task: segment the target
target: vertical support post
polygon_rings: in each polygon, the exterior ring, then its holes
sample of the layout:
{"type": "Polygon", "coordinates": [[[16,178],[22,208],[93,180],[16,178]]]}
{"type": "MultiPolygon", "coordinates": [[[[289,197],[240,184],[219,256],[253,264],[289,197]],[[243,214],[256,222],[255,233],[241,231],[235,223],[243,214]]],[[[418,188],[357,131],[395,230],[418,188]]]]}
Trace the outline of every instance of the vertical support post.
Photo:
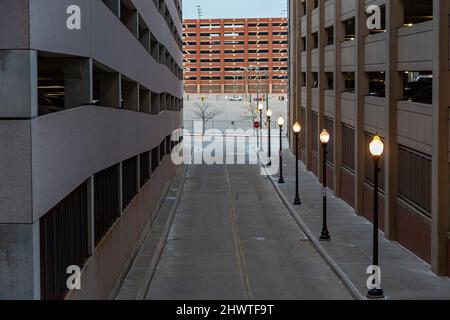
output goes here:
{"type": "Polygon", "coordinates": [[[368,30],[366,24],[365,3],[362,1],[356,1],[356,17],[355,21],[356,33],[356,47],[355,49],[357,54],[355,81],[356,87],[356,106],[355,129],[355,205],[355,210],[358,215],[362,215],[364,206],[363,201],[363,194],[365,171],[364,156],[368,147],[365,145],[364,122],[364,102],[365,98],[368,94],[369,86],[369,81],[368,76],[364,69],[365,57],[365,38],[368,34],[368,30]]]}
{"type": "Polygon", "coordinates": [[[449,24],[450,4],[448,0],[433,0],[433,10],[434,14],[433,19],[434,26],[433,31],[434,43],[433,72],[433,114],[432,118],[433,126],[432,177],[432,190],[431,263],[432,271],[439,275],[446,275],[448,269],[447,260],[448,262],[447,236],[450,226],[450,221],[449,178],[449,120],[450,92],[447,85],[450,81],[449,60],[449,24]]]}
{"type": "Polygon", "coordinates": [[[312,170],[312,133],[312,97],[311,90],[313,82],[312,72],[311,57],[311,51],[313,47],[314,40],[312,34],[312,24],[311,20],[312,15],[312,11],[314,8],[314,0],[306,0],[306,14],[307,18],[306,37],[306,90],[306,119],[304,119],[305,135],[306,139],[306,144],[305,148],[306,154],[305,158],[306,164],[306,169],[310,171],[312,170]]]}
{"type": "Polygon", "coordinates": [[[337,197],[341,197],[341,177],[342,155],[342,133],[341,110],[341,94],[345,89],[345,82],[342,71],[341,58],[341,43],[345,37],[345,29],[341,19],[341,1],[335,1],[335,14],[334,35],[335,57],[334,80],[335,105],[334,120],[334,164],[334,190],[337,197]]]}
{"type": "Polygon", "coordinates": [[[385,165],[385,234],[388,239],[392,240],[396,240],[396,212],[398,192],[398,156],[397,133],[397,102],[403,95],[402,81],[401,74],[397,71],[398,39],[398,27],[402,25],[404,8],[403,7],[403,1],[388,1],[386,4],[386,26],[387,30],[386,35],[386,58],[386,112],[386,134],[385,138],[386,142],[385,165]]]}

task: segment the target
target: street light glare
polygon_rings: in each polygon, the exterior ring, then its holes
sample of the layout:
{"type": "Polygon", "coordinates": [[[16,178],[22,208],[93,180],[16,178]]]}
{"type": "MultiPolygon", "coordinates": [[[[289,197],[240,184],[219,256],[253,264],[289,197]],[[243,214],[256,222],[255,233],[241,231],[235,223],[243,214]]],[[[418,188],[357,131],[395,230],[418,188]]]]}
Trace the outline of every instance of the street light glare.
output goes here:
{"type": "Polygon", "coordinates": [[[278,120],[278,124],[281,128],[284,124],[284,120],[282,116],[280,116],[278,120]]]}
{"type": "Polygon", "coordinates": [[[370,144],[370,151],[373,156],[381,156],[383,153],[384,149],[384,145],[381,139],[377,134],[373,139],[373,140],[370,144]]]}
{"type": "Polygon", "coordinates": [[[298,121],[294,123],[293,129],[294,133],[300,133],[301,129],[301,126],[298,121]]]}
{"type": "Polygon", "coordinates": [[[326,129],[325,129],[321,132],[320,136],[320,140],[322,144],[327,144],[329,142],[330,138],[330,136],[326,129]]]}
{"type": "Polygon", "coordinates": [[[260,102],[258,106],[258,107],[261,112],[264,108],[264,107],[260,102]]]}
{"type": "Polygon", "coordinates": [[[269,108],[269,111],[268,109],[266,113],[267,117],[272,117],[272,112],[269,108]]]}

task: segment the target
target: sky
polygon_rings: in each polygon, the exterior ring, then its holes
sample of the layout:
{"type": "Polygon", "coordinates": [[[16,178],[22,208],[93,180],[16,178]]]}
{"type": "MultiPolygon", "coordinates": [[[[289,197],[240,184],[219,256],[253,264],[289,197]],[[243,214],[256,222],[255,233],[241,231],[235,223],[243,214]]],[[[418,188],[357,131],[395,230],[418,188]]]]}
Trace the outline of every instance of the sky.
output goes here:
{"type": "Polygon", "coordinates": [[[251,18],[276,17],[287,16],[282,12],[287,10],[287,0],[183,0],[183,18],[188,19],[198,18],[197,5],[200,5],[202,10],[202,18],[251,18]]]}

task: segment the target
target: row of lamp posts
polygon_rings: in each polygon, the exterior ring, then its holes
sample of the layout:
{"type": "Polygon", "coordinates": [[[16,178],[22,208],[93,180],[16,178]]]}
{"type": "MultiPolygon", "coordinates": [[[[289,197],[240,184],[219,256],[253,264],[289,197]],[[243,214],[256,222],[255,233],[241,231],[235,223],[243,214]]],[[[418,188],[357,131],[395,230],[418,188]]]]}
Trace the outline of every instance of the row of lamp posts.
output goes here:
{"type": "MultiPolygon", "coordinates": [[[[373,266],[378,266],[378,239],[379,217],[378,203],[379,191],[379,180],[378,178],[380,170],[379,164],[384,151],[384,145],[379,136],[375,135],[369,146],[370,153],[371,153],[374,165],[374,191],[373,208],[374,212],[373,225],[373,266]]],[[[328,149],[327,148],[330,140],[330,136],[326,129],[323,129],[319,136],[323,151],[322,173],[323,179],[323,216],[322,231],[319,239],[322,241],[330,241],[331,239],[327,224],[327,182],[326,165],[328,149]]],[[[299,139],[301,131],[301,126],[299,122],[295,122],[292,128],[295,136],[295,155],[296,161],[295,180],[295,196],[294,205],[303,205],[300,198],[299,185],[299,139]]],[[[278,121],[280,136],[280,144],[279,155],[280,159],[279,170],[279,183],[284,184],[283,170],[282,145],[283,126],[285,122],[281,115],[278,121]]],[[[271,148],[270,124],[272,113],[270,109],[267,111],[268,129],[268,151],[269,163],[266,165],[270,166],[271,148]]],[[[369,289],[367,296],[370,298],[383,298],[385,293],[379,288],[369,289]]],[[[262,104],[260,104],[260,110],[261,124],[262,122],[262,104]]],[[[262,145],[262,140],[260,146],[262,145]]]]}

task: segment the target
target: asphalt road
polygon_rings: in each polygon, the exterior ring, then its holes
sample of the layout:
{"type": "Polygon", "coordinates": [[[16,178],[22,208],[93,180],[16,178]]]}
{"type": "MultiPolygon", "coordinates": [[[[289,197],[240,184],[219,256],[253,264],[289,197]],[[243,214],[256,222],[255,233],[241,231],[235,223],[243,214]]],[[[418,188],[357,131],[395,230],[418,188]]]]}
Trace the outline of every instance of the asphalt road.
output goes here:
{"type": "Polygon", "coordinates": [[[266,177],[260,175],[260,167],[256,165],[191,165],[188,169],[186,181],[169,235],[146,297],[152,300],[168,299],[177,300],[216,299],[220,300],[299,299],[352,299],[351,295],[343,284],[323,259],[293,220],[266,177]]]}

